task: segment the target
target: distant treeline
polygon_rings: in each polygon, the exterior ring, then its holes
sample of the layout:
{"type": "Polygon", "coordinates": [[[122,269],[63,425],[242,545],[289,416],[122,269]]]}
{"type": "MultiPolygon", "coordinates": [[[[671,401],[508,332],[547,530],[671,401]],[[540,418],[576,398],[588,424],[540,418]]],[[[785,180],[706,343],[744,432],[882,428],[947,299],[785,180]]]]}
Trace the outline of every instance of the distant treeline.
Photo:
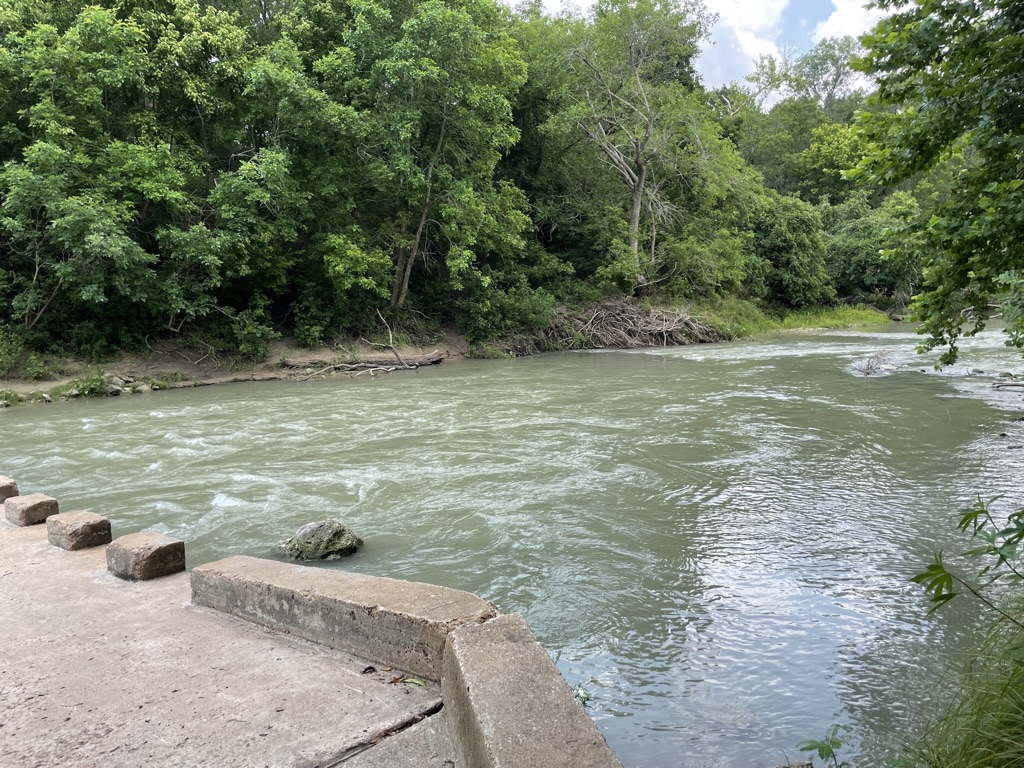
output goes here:
{"type": "Polygon", "coordinates": [[[105,0],[7,0],[0,13],[0,343],[97,356],[167,334],[196,333],[215,343],[258,357],[277,332],[289,332],[310,345],[390,319],[457,325],[474,341],[536,331],[548,325],[558,302],[578,303],[625,292],[670,303],[737,295],[771,307],[802,308],[848,299],[906,303],[921,280],[919,257],[882,257],[895,231],[946,198],[958,158],[903,182],[902,193],[860,190],[841,174],[863,156],[863,139],[852,126],[855,110],[868,106],[849,58],[859,52],[854,40],[826,40],[793,62],[761,61],[747,83],[708,91],[693,68],[713,20],[698,1],[604,0],[588,15],[545,16],[538,0],[510,10],[495,0],[105,0]]]}

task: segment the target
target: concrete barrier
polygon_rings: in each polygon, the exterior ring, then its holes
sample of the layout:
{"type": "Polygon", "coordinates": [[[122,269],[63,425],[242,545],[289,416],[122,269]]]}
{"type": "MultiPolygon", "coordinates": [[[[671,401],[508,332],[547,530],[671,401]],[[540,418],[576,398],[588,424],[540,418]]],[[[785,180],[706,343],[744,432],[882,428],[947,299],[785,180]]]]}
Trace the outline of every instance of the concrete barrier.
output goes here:
{"type": "Polygon", "coordinates": [[[145,581],[182,572],[186,569],[185,546],[181,540],[155,532],[140,532],[119,537],[106,548],[108,571],[119,578],[135,581],[145,581]]]}
{"type": "Polygon", "coordinates": [[[621,764],[596,727],[573,696],[567,684],[522,617],[517,614],[502,615],[483,624],[456,628],[448,637],[441,678],[442,694],[458,765],[479,768],[566,768],[621,768],[621,764]]]}
{"type": "Polygon", "coordinates": [[[440,680],[446,637],[455,627],[483,622],[497,614],[496,609],[478,596],[449,588],[240,556],[236,556],[193,568],[191,576],[193,602],[435,681],[440,680]]]}

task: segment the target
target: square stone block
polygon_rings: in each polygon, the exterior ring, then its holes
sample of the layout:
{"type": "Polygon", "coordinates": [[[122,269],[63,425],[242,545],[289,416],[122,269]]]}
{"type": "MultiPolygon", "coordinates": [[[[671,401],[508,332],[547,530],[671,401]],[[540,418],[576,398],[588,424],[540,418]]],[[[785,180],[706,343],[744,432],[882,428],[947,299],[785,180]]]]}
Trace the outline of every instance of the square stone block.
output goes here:
{"type": "Polygon", "coordinates": [[[51,516],[46,520],[48,539],[51,544],[66,550],[76,550],[109,544],[112,538],[110,521],[104,517],[89,511],[75,511],[51,516]]]}
{"type": "Polygon", "coordinates": [[[43,523],[49,517],[59,513],[58,503],[56,499],[40,493],[21,496],[15,496],[5,499],[4,503],[6,518],[13,524],[19,526],[29,526],[43,523]]]}
{"type": "Polygon", "coordinates": [[[9,498],[14,497],[19,495],[18,484],[11,478],[6,476],[0,475],[0,502],[2,502],[9,498]]]}
{"type": "Polygon", "coordinates": [[[108,571],[120,578],[135,581],[152,579],[180,572],[185,570],[185,547],[183,541],[156,532],[141,532],[120,537],[108,546],[106,552],[108,571]]]}

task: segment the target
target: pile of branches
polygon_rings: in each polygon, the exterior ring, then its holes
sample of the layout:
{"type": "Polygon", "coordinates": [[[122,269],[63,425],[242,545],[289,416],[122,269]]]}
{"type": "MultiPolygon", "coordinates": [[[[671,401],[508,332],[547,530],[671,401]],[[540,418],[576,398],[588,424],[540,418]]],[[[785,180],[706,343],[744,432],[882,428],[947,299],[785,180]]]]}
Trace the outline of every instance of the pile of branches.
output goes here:
{"type": "Polygon", "coordinates": [[[617,297],[586,310],[571,310],[560,306],[544,334],[543,346],[548,349],[625,348],[662,347],[722,341],[726,339],[725,335],[682,310],[666,310],[649,308],[630,298],[617,297]]]}
{"type": "Polygon", "coordinates": [[[587,309],[559,307],[546,329],[538,335],[508,337],[497,342],[496,346],[502,353],[524,356],[546,351],[606,348],[621,349],[676,346],[698,343],[707,343],[727,340],[728,336],[691,315],[685,310],[669,310],[649,308],[629,297],[615,297],[587,309]]]}

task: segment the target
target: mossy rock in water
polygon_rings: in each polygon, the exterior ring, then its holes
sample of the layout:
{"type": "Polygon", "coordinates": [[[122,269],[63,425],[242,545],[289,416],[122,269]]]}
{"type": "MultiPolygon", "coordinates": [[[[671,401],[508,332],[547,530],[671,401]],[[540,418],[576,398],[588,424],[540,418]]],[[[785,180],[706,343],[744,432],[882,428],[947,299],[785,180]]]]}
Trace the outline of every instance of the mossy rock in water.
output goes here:
{"type": "Polygon", "coordinates": [[[279,548],[293,559],[305,560],[336,559],[353,553],[363,544],[363,540],[350,529],[341,523],[333,520],[327,520],[307,524],[300,528],[295,535],[280,544],[279,548]]]}

